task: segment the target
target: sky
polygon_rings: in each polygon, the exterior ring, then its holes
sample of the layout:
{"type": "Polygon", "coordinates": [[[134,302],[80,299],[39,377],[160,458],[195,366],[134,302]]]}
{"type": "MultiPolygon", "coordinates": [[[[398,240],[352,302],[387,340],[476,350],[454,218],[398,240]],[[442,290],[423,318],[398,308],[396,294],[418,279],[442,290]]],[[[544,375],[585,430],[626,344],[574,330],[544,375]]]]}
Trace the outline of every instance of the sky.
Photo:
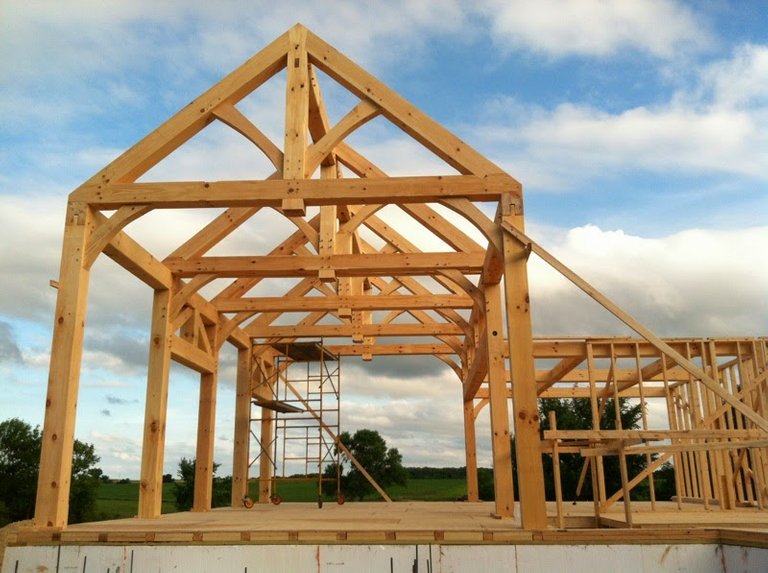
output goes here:
{"type": "MultiPolygon", "coordinates": [[[[5,0],[0,7],[0,155],[0,420],[19,416],[33,425],[42,424],[56,290],[48,282],[57,278],[67,194],[298,20],[523,183],[528,234],[661,336],[768,336],[768,6],[761,1],[597,0],[545,0],[262,2],[47,0],[5,0]]],[[[102,255],[93,267],[75,436],[96,446],[104,472],[113,477],[138,477],[151,295],[143,285],[102,255]]],[[[373,427],[401,451],[407,465],[459,466],[464,464],[459,379],[436,359],[381,359],[366,364],[352,360],[342,362],[342,430],[373,427]]],[[[143,180],[253,178],[268,175],[266,162],[229,130],[210,128],[144,176],[143,180]]],[[[533,258],[529,266],[535,335],[607,335],[627,332],[533,258]]],[[[392,175],[437,173],[445,167],[379,118],[352,136],[355,145],[392,175]]],[[[197,382],[183,367],[173,367],[171,378],[165,472],[175,473],[179,458],[193,456],[197,409],[197,382]]],[[[174,248],[173,236],[189,236],[211,217],[189,211],[173,215],[150,213],[126,229],[160,259],[174,248]]],[[[224,350],[220,377],[215,456],[223,476],[230,473],[234,400],[234,351],[224,350]]],[[[282,132],[283,89],[276,80],[243,101],[240,109],[277,142],[282,132]]],[[[234,250],[270,245],[281,228],[265,214],[228,248],[234,250]]],[[[338,118],[356,102],[328,80],[323,86],[332,118],[338,118]]],[[[481,464],[489,464],[488,421],[484,415],[477,420],[481,464]]]]}

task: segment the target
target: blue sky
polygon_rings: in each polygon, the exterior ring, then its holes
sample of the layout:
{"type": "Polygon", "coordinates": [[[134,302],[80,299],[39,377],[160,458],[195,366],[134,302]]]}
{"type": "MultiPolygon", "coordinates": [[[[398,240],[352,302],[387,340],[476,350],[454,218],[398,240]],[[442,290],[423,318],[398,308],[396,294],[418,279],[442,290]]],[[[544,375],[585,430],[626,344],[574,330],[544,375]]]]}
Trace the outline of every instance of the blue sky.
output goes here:
{"type": "MultiPolygon", "coordinates": [[[[520,180],[525,188],[529,233],[663,336],[768,335],[768,5],[755,1],[672,1],[522,0],[351,2],[135,2],[9,0],[0,4],[0,212],[0,420],[19,415],[33,424],[42,423],[55,291],[47,283],[57,276],[66,196],[74,188],[298,20],[520,180]]],[[[77,430],[79,438],[95,443],[107,474],[137,476],[150,294],[106,259],[94,266],[77,430]]],[[[430,362],[404,367],[396,361],[380,360],[365,368],[353,362],[344,370],[370,383],[349,385],[348,430],[371,421],[412,464],[463,465],[458,386],[453,375],[430,362]]],[[[618,328],[534,261],[531,265],[535,328],[538,334],[612,334],[618,328]]],[[[230,135],[215,133],[193,139],[188,148],[153,170],[156,178],[234,178],[266,174],[230,135]]],[[[443,167],[378,119],[355,136],[354,143],[394,174],[438,172],[443,167]]],[[[179,368],[173,372],[166,471],[172,472],[180,455],[192,456],[197,393],[193,378],[179,368]]],[[[242,104],[257,125],[279,142],[281,86],[269,84],[242,104]]],[[[195,228],[195,213],[134,226],[136,235],[160,257],[168,252],[170,231],[195,228]]],[[[216,452],[225,474],[230,469],[232,381],[222,374],[216,452]]],[[[342,113],[352,100],[331,85],[324,85],[329,103],[342,113]]],[[[249,239],[264,242],[267,228],[249,239]]]]}

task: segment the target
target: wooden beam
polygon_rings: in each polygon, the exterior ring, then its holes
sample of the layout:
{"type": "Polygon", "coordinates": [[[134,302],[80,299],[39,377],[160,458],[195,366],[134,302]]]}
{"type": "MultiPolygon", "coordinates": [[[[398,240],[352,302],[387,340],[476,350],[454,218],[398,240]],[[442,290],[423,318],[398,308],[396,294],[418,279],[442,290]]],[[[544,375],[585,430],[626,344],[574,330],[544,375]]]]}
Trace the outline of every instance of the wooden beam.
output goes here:
{"type": "Polygon", "coordinates": [[[513,225],[508,223],[502,223],[503,228],[509,236],[513,237],[524,247],[533,251],[541,258],[633,330],[687,371],[717,396],[745,416],[762,429],[768,431],[768,420],[724,390],[721,385],[704,371],[671,347],[646,327],[593,287],[583,279],[513,225]]]}
{"type": "Polygon", "coordinates": [[[367,354],[374,356],[424,355],[431,355],[436,356],[457,354],[456,350],[446,344],[382,344],[368,345],[364,344],[340,345],[328,344],[324,347],[337,356],[360,356],[367,354]]]}
{"type": "MultiPolygon", "coordinates": [[[[512,238],[502,233],[506,319],[507,324],[509,360],[513,392],[514,418],[519,495],[521,502],[521,522],[524,529],[544,529],[547,524],[543,469],[540,450],[540,428],[538,411],[537,390],[533,357],[533,342],[525,247],[512,238]]],[[[523,215],[508,215],[509,219],[522,227],[523,215]]]]}
{"type": "Polygon", "coordinates": [[[85,267],[89,269],[95,261],[98,256],[117,234],[126,226],[131,222],[152,210],[150,207],[138,205],[120,207],[116,212],[98,226],[91,237],[84,258],[85,267]]]}
{"type": "Polygon", "coordinates": [[[325,158],[332,153],[335,147],[348,135],[378,115],[379,111],[378,107],[365,98],[351,110],[332,128],[324,134],[321,138],[308,148],[304,173],[304,178],[309,178],[325,158]]]}
{"type": "Polygon", "coordinates": [[[474,399],[463,401],[464,438],[465,440],[465,456],[467,495],[467,502],[480,502],[479,496],[478,473],[475,423],[474,406],[474,399]]]}
{"type": "Polygon", "coordinates": [[[238,507],[242,505],[244,497],[248,495],[249,462],[250,429],[251,421],[251,393],[250,389],[251,371],[251,349],[238,349],[237,363],[234,436],[231,496],[231,507],[238,507]]]}
{"type": "MultiPolygon", "coordinates": [[[[499,173],[501,169],[424,114],[404,99],[311,32],[307,33],[307,46],[310,62],[323,71],[360,98],[368,98],[381,108],[383,113],[388,119],[445,161],[461,173],[499,173]]],[[[508,178],[513,183],[517,183],[512,177],[508,178]]]]}
{"type": "Polygon", "coordinates": [[[537,378],[537,382],[539,382],[538,391],[540,393],[544,391],[558,382],[566,375],[573,370],[586,359],[586,355],[585,357],[572,357],[564,358],[550,370],[545,375],[543,380],[537,378]]]}
{"type": "MultiPolygon", "coordinates": [[[[300,26],[295,26],[289,30],[289,45],[287,57],[287,71],[285,109],[285,128],[283,170],[283,177],[287,180],[299,180],[304,178],[307,144],[310,82],[306,46],[307,30],[300,26]]],[[[304,216],[306,211],[303,199],[289,193],[281,201],[281,210],[287,216],[304,216]]]]}
{"type": "Polygon", "coordinates": [[[490,403],[490,415],[495,497],[495,515],[500,518],[514,517],[514,498],[508,404],[506,386],[506,369],[502,349],[504,345],[503,322],[501,303],[501,289],[499,284],[485,286],[485,310],[486,320],[484,336],[487,340],[488,383],[490,403]]]}
{"type": "Polygon", "coordinates": [[[172,323],[170,314],[171,308],[171,292],[167,289],[154,292],[147,377],[141,468],[141,475],[139,491],[138,518],[158,518],[162,512],[163,474],[169,379],[171,356],[172,323]]]}
{"type": "Polygon", "coordinates": [[[171,337],[171,355],[174,360],[200,373],[211,373],[216,371],[216,359],[209,354],[187,341],[175,335],[171,337]]]}
{"type": "Polygon", "coordinates": [[[89,271],[85,266],[83,258],[94,224],[91,210],[85,205],[70,203],[67,209],[64,234],[48,384],[35,511],[35,526],[40,527],[51,527],[62,528],[67,526],[76,411],[88,293],[89,271]]]}
{"type": "MultiPolygon", "coordinates": [[[[249,325],[244,330],[252,338],[275,338],[279,339],[301,337],[351,337],[356,329],[350,324],[312,324],[314,325],[272,326],[249,325]]],[[[431,323],[427,324],[419,323],[393,323],[382,325],[377,324],[369,325],[362,325],[358,328],[363,336],[431,336],[458,335],[462,334],[461,328],[454,324],[448,323],[431,323]]]]}
{"type": "Polygon", "coordinates": [[[296,312],[325,310],[332,311],[344,306],[356,310],[397,310],[452,308],[471,308],[474,302],[469,296],[452,295],[372,295],[362,296],[340,297],[336,296],[273,297],[245,298],[230,300],[218,300],[214,303],[220,312],[296,312]]]}
{"type": "Polygon", "coordinates": [[[279,72],[286,64],[286,55],[288,47],[288,32],[279,37],[203,94],[184,107],[175,115],[91,178],[85,185],[103,185],[112,182],[134,181],[211,122],[213,118],[212,112],[223,102],[236,103],[279,72]]]}
{"type": "Polygon", "coordinates": [[[277,170],[282,173],[284,157],[283,152],[260,130],[246,117],[229,102],[225,102],[213,110],[213,115],[218,119],[245,137],[257,146],[266,156],[277,170]]]}
{"type": "Polygon", "coordinates": [[[140,205],[157,209],[231,207],[269,207],[281,209],[283,199],[288,197],[303,201],[308,206],[384,203],[418,203],[433,202],[453,197],[477,201],[496,201],[506,189],[507,179],[498,174],[482,176],[464,175],[393,177],[370,179],[276,179],[207,182],[203,181],[125,183],[83,187],[72,193],[72,200],[86,202],[95,209],[110,210],[126,206],[140,205]]]}
{"type": "Polygon", "coordinates": [[[324,257],[313,255],[294,255],[290,256],[274,255],[257,256],[203,257],[186,260],[180,259],[167,259],[166,265],[176,277],[185,277],[213,273],[220,277],[245,277],[249,276],[273,278],[317,276],[319,270],[325,266],[331,266],[339,277],[387,276],[402,275],[406,276],[421,275],[428,276],[440,271],[453,270],[468,274],[478,274],[482,269],[483,253],[396,253],[384,254],[380,253],[375,255],[361,254],[341,254],[324,257]]]}
{"type": "Polygon", "coordinates": [[[203,512],[212,510],[212,491],[214,468],[214,453],[217,383],[217,375],[215,369],[214,372],[201,374],[200,379],[200,387],[195,472],[194,500],[192,508],[192,512],[203,512]]]}

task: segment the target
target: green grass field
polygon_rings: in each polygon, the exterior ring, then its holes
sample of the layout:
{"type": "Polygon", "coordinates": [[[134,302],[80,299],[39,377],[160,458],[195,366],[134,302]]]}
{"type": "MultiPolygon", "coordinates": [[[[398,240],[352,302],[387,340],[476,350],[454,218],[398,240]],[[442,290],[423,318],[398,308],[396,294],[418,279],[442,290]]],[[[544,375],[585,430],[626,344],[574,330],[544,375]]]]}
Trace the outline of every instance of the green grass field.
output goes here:
{"type": "MultiPolygon", "coordinates": [[[[452,501],[466,494],[464,479],[409,479],[406,486],[392,486],[386,491],[394,501],[418,500],[423,501],[452,501]]],[[[96,503],[96,519],[101,520],[131,517],[136,516],[139,486],[138,481],[129,483],[103,483],[99,486],[96,503]]],[[[284,502],[317,502],[318,486],[316,479],[311,481],[278,481],[275,486],[275,493],[279,494],[284,502]]],[[[171,513],[176,511],[172,483],[166,483],[163,488],[163,513],[171,513]]],[[[334,482],[325,482],[323,486],[326,501],[333,501],[336,497],[334,482]]],[[[258,499],[258,483],[252,480],[249,487],[249,494],[253,500],[258,499]]],[[[381,499],[376,493],[366,497],[364,501],[376,501],[381,499]]]]}
{"type": "MultiPolygon", "coordinates": [[[[136,516],[139,487],[138,481],[128,483],[101,483],[97,492],[96,507],[96,516],[98,520],[104,520],[131,517],[136,516]]],[[[165,483],[163,487],[163,497],[162,510],[164,514],[176,511],[172,483],[165,483]]]]}

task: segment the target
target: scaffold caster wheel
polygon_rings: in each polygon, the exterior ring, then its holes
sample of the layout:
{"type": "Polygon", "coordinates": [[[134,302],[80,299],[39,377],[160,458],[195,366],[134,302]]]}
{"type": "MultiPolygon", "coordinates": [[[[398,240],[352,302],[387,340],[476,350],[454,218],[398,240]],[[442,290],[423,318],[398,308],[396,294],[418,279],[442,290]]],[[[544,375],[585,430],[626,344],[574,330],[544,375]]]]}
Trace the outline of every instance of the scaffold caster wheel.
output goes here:
{"type": "Polygon", "coordinates": [[[282,501],[282,500],[281,496],[277,495],[273,495],[275,496],[272,496],[271,500],[274,505],[280,505],[282,501]]]}
{"type": "Polygon", "coordinates": [[[337,498],[337,503],[338,505],[342,505],[345,503],[345,499],[343,495],[339,495],[337,498]]]}
{"type": "Polygon", "coordinates": [[[251,500],[248,496],[244,496],[242,502],[244,507],[248,509],[249,509],[253,508],[254,504],[253,500],[251,500]]]}

